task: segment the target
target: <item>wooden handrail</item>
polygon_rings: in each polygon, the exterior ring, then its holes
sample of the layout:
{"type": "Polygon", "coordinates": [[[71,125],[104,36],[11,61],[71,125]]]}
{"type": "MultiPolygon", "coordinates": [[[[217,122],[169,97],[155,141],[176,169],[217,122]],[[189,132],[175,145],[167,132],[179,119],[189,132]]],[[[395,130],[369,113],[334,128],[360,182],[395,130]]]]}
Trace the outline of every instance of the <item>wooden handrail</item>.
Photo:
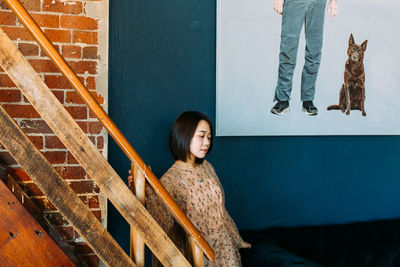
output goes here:
{"type": "Polygon", "coordinates": [[[187,217],[175,202],[165,189],[151,170],[144,162],[125,137],[83,84],[68,64],[54,47],[50,41],[30,15],[18,0],[4,0],[31,34],[45,52],[72,85],[76,91],[103,125],[110,135],[124,152],[126,156],[140,168],[149,183],[168,208],[170,209],[176,219],[186,231],[194,240],[212,263],[214,260],[214,252],[198,230],[187,217]]]}

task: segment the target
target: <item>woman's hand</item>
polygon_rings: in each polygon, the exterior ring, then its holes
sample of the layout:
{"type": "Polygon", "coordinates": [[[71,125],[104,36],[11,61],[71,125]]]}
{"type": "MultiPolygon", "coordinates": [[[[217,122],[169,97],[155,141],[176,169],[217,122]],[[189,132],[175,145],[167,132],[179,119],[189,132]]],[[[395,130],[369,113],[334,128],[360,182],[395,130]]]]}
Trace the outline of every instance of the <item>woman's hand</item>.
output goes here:
{"type": "Polygon", "coordinates": [[[281,15],[283,14],[283,10],[284,0],[273,0],[273,7],[276,12],[281,15]]]}
{"type": "Polygon", "coordinates": [[[133,179],[132,172],[129,168],[128,184],[128,185],[130,188],[133,182],[133,179]]]}

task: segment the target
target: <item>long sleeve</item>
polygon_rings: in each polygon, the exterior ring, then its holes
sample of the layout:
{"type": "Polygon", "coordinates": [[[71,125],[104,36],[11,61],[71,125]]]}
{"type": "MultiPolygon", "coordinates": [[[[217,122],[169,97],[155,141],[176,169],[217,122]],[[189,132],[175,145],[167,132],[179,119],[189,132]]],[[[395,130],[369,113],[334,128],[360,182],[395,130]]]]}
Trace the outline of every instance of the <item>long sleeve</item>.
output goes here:
{"type": "Polygon", "coordinates": [[[226,227],[231,234],[232,238],[234,239],[235,245],[239,248],[241,248],[241,246],[243,243],[244,242],[240,235],[240,234],[233,220],[227,211],[225,207],[223,208],[225,213],[223,217],[225,219],[225,223],[226,227]]]}
{"type": "Polygon", "coordinates": [[[216,179],[216,181],[220,187],[221,188],[222,198],[222,218],[224,221],[225,226],[228,232],[230,233],[231,237],[234,241],[234,243],[237,248],[241,248],[242,245],[244,241],[241,237],[239,232],[233,220],[226,209],[225,204],[225,194],[223,188],[213,167],[210,163],[206,162],[207,165],[209,170],[210,175],[216,179]]]}

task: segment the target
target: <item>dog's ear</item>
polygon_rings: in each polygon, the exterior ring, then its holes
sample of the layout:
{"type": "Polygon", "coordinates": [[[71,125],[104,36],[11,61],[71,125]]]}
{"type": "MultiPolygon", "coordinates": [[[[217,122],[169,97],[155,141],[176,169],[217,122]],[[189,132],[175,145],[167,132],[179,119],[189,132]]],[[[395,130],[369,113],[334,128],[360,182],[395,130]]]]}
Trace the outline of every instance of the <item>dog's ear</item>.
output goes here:
{"type": "Polygon", "coordinates": [[[367,44],[368,40],[365,40],[361,45],[361,46],[364,52],[366,50],[367,46],[367,44]]]}
{"type": "Polygon", "coordinates": [[[354,44],[354,39],[352,34],[351,33],[349,40],[349,46],[353,44],[354,44]]]}

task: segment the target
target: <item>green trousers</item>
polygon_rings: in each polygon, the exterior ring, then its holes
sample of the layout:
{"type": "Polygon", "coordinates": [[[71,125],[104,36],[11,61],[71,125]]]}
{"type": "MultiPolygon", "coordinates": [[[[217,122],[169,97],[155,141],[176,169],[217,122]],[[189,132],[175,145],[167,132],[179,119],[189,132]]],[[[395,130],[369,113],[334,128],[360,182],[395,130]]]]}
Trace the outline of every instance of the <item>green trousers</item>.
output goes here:
{"type": "Polygon", "coordinates": [[[285,0],[283,9],[281,33],[281,39],[279,59],[279,67],[278,80],[274,100],[277,101],[283,101],[290,100],[290,96],[292,88],[292,80],[295,67],[300,33],[304,23],[306,44],[305,53],[305,62],[302,73],[301,90],[301,101],[313,100],[315,95],[315,86],[319,68],[321,56],[321,52],[323,40],[323,33],[325,9],[327,0],[285,0]]]}

